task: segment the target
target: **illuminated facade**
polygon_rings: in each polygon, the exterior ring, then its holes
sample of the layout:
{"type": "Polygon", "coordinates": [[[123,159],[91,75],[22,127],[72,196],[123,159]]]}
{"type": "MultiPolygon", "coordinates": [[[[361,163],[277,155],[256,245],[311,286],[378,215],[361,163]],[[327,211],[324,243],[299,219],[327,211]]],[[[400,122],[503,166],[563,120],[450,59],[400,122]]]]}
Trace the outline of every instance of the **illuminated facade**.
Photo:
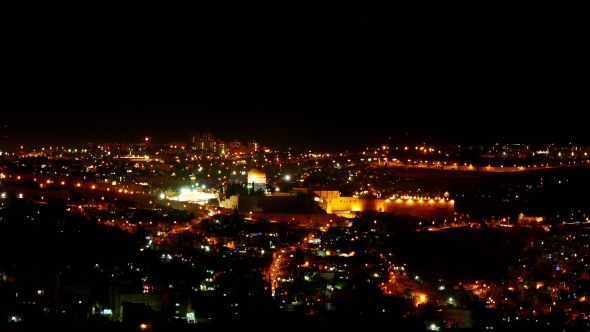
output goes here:
{"type": "Polygon", "coordinates": [[[253,141],[249,143],[248,144],[248,151],[251,152],[258,152],[260,149],[260,144],[258,142],[254,141],[253,141]]]}
{"type": "Polygon", "coordinates": [[[199,189],[188,189],[186,188],[179,191],[167,191],[158,198],[162,199],[166,198],[172,201],[189,202],[200,204],[205,204],[213,199],[217,199],[217,195],[213,193],[204,191],[199,189]]]}
{"type": "Polygon", "coordinates": [[[454,221],[454,201],[447,198],[419,199],[410,198],[388,199],[364,199],[352,197],[334,197],[338,192],[324,191],[320,197],[315,191],[313,195],[298,194],[294,195],[250,196],[233,196],[228,199],[220,200],[219,206],[226,208],[236,208],[241,212],[292,213],[308,213],[313,214],[318,213],[322,210],[332,218],[340,217],[345,218],[353,218],[364,212],[380,212],[410,215],[416,217],[432,221],[454,221]]]}
{"type": "Polygon", "coordinates": [[[189,144],[193,146],[194,146],[200,141],[201,137],[201,136],[200,132],[194,131],[193,131],[189,133],[189,144]]]}
{"type": "Polygon", "coordinates": [[[248,174],[247,180],[247,184],[249,189],[251,188],[254,192],[260,189],[266,190],[267,188],[267,180],[266,175],[264,172],[257,168],[253,168],[248,174]]]}
{"type": "Polygon", "coordinates": [[[327,213],[349,218],[353,217],[358,213],[369,211],[394,213],[399,214],[406,214],[430,220],[446,220],[451,221],[454,217],[454,201],[447,198],[435,198],[431,199],[409,198],[387,199],[364,199],[353,197],[340,197],[338,198],[326,199],[319,204],[327,213]]]}
{"type": "Polygon", "coordinates": [[[262,184],[266,185],[266,174],[262,171],[256,168],[253,168],[248,174],[248,183],[258,184],[262,184]]]}

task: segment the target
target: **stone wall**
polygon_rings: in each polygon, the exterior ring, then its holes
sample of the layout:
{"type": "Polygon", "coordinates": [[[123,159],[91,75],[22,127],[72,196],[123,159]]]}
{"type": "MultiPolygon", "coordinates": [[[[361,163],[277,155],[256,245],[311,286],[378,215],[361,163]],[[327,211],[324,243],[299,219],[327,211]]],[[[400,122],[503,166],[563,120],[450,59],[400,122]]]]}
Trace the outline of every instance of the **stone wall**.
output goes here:
{"type": "MultiPolygon", "coordinates": [[[[366,212],[384,212],[410,215],[428,220],[452,220],[454,216],[454,201],[447,199],[399,199],[395,200],[383,199],[365,199],[350,197],[340,197],[331,199],[325,199],[316,205],[328,215],[335,215],[340,217],[351,218],[366,212]]],[[[229,199],[220,201],[220,207],[230,209],[238,208],[241,213],[247,213],[283,214],[320,215],[311,206],[316,204],[310,198],[303,195],[297,196],[233,196],[229,199]]]]}
{"type": "Polygon", "coordinates": [[[363,212],[386,212],[400,214],[406,214],[429,220],[452,220],[454,217],[454,201],[446,199],[397,199],[393,200],[385,199],[364,199],[352,197],[341,197],[334,199],[324,200],[324,202],[319,204],[328,214],[334,214],[345,217],[351,217],[363,212]]]}
{"type": "Polygon", "coordinates": [[[245,214],[253,219],[264,219],[273,222],[280,222],[282,221],[304,225],[309,225],[314,224],[323,226],[326,225],[336,225],[340,218],[336,215],[332,214],[299,214],[265,213],[247,213],[245,214]]]}

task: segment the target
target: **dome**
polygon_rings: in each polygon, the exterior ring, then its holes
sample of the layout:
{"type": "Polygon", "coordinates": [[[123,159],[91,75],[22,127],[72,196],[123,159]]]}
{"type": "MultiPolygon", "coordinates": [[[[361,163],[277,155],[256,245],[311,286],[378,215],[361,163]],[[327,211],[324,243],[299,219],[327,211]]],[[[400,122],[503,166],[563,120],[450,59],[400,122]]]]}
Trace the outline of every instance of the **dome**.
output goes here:
{"type": "Polygon", "coordinates": [[[262,171],[256,168],[253,168],[248,174],[248,178],[266,178],[266,174],[262,171]]]}

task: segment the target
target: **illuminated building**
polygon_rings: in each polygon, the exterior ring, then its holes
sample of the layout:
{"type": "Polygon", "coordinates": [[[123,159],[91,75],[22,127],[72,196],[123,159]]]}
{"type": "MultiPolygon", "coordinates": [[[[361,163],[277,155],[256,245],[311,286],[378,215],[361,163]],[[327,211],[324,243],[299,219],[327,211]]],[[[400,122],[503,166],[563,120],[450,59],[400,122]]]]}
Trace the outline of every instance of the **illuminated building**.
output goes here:
{"type": "Polygon", "coordinates": [[[201,139],[201,135],[200,133],[196,131],[193,131],[189,133],[189,143],[192,145],[196,145],[199,141],[201,139]]]}
{"type": "Polygon", "coordinates": [[[203,204],[207,203],[210,199],[215,199],[218,197],[213,193],[208,192],[200,189],[192,189],[184,188],[179,191],[174,191],[170,190],[165,193],[163,197],[162,196],[159,198],[166,198],[173,201],[187,202],[191,202],[199,204],[203,204]]]}
{"type": "Polygon", "coordinates": [[[202,139],[205,141],[209,141],[213,140],[213,137],[211,133],[209,132],[203,132],[201,136],[201,140],[202,139]]]}
{"type": "Polygon", "coordinates": [[[248,148],[249,152],[253,153],[254,152],[258,152],[260,149],[260,144],[258,142],[254,141],[253,141],[249,143],[248,144],[248,148]]]}
{"type": "Polygon", "coordinates": [[[260,189],[266,190],[267,188],[267,182],[266,173],[256,168],[253,168],[248,174],[247,182],[249,187],[249,189],[251,185],[253,191],[256,191],[260,189]]]}

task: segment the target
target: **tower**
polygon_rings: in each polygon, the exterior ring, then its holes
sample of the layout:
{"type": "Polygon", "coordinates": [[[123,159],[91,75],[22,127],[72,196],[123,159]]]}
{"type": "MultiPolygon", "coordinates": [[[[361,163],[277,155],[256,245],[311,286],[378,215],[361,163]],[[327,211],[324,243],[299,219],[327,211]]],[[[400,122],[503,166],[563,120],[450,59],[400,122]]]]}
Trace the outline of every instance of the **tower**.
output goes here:
{"type": "Polygon", "coordinates": [[[201,136],[201,138],[205,141],[213,140],[212,139],[213,137],[211,133],[207,131],[208,132],[203,132],[201,136]]]}
{"type": "Polygon", "coordinates": [[[190,146],[194,146],[197,145],[201,137],[201,135],[200,133],[196,131],[193,131],[189,133],[189,144],[190,146]]]}

